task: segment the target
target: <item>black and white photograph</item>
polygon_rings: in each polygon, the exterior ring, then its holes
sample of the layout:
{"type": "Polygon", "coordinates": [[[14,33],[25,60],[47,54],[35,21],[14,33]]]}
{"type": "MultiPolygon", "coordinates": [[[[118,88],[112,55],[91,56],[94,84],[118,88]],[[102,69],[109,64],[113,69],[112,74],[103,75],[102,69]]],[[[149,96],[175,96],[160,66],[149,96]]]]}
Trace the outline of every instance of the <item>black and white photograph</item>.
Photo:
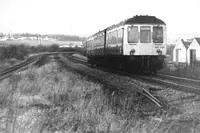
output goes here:
{"type": "Polygon", "coordinates": [[[200,133],[200,0],[0,0],[0,133],[200,133]]]}

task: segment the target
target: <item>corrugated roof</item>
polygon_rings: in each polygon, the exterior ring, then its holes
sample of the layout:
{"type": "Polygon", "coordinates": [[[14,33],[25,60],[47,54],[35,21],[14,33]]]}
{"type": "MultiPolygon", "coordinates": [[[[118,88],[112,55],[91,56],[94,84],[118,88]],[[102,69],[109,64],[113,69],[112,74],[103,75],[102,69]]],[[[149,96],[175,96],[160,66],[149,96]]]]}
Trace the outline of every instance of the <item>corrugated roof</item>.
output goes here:
{"type": "Polygon", "coordinates": [[[192,42],[190,41],[184,41],[182,38],[181,40],[183,44],[186,48],[187,50],[192,42]]]}

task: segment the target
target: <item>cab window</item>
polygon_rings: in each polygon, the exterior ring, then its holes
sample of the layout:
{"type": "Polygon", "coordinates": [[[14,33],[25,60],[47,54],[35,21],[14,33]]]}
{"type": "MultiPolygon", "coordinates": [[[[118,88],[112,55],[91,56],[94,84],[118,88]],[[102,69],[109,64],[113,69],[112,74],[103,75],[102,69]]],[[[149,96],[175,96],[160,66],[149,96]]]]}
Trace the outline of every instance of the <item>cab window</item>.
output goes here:
{"type": "Polygon", "coordinates": [[[151,41],[151,27],[149,26],[141,26],[140,29],[140,42],[143,43],[150,43],[151,41]]]}
{"type": "Polygon", "coordinates": [[[163,43],[163,27],[161,27],[155,26],[157,27],[153,27],[153,43],[163,43]]]}
{"type": "Polygon", "coordinates": [[[132,27],[128,27],[128,43],[138,43],[139,35],[138,31],[138,27],[136,26],[130,26],[132,27]]]}

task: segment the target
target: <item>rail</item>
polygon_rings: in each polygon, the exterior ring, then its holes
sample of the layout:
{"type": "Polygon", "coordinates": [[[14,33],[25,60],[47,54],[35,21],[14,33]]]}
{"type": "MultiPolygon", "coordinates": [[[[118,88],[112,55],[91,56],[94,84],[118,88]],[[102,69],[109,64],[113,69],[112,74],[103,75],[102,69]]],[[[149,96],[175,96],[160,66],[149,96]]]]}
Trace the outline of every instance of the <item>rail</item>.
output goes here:
{"type": "MultiPolygon", "coordinates": [[[[189,92],[193,93],[197,93],[200,94],[200,80],[197,80],[188,78],[180,77],[169,75],[159,73],[155,76],[140,75],[136,74],[129,73],[117,70],[110,70],[109,68],[109,71],[111,71],[115,73],[119,73],[125,75],[130,76],[136,79],[137,80],[145,81],[146,82],[155,83],[155,84],[173,87],[175,89],[189,92]]],[[[81,59],[75,59],[75,58],[75,57],[69,56],[71,55],[66,55],[67,58],[74,58],[74,59],[74,60],[81,61],[81,59]]],[[[90,65],[85,63],[88,61],[84,60],[85,65],[90,65]]],[[[102,69],[102,67],[97,67],[98,69],[102,69]]],[[[103,68],[104,70],[106,69],[104,68],[103,68]]]]}
{"type": "MultiPolygon", "coordinates": [[[[136,90],[136,91],[144,96],[154,103],[156,105],[161,108],[162,106],[162,102],[159,100],[154,96],[145,88],[140,87],[140,90],[136,90]]],[[[91,65],[89,64],[84,60],[73,57],[71,54],[66,54],[65,57],[61,55],[59,55],[59,56],[61,60],[61,61],[66,62],[64,61],[69,60],[73,62],[83,64],[89,66],[91,65]]],[[[104,68],[100,68],[107,71],[109,70],[105,68],[104,68]]],[[[119,71],[117,72],[116,70],[115,73],[120,73],[121,75],[121,72],[119,71]]]]}
{"type": "Polygon", "coordinates": [[[0,81],[10,76],[15,72],[18,71],[23,68],[29,65],[30,64],[31,64],[38,61],[41,57],[42,56],[36,55],[38,56],[31,57],[24,61],[16,65],[5,69],[1,71],[0,72],[0,81]]]}

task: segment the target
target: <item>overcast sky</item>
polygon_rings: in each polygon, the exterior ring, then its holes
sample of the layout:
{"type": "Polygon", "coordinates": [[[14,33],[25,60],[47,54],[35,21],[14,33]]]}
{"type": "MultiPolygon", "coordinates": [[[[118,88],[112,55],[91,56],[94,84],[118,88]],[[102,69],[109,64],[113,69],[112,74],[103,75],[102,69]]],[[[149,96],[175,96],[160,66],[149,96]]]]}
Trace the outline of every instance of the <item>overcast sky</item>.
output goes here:
{"type": "Polygon", "coordinates": [[[167,25],[168,37],[171,37],[182,34],[200,33],[200,0],[97,0],[31,0],[0,0],[0,32],[26,32],[44,34],[54,33],[59,34],[87,35],[94,33],[107,27],[118,22],[136,15],[152,15],[157,17],[163,20],[167,25]]]}

